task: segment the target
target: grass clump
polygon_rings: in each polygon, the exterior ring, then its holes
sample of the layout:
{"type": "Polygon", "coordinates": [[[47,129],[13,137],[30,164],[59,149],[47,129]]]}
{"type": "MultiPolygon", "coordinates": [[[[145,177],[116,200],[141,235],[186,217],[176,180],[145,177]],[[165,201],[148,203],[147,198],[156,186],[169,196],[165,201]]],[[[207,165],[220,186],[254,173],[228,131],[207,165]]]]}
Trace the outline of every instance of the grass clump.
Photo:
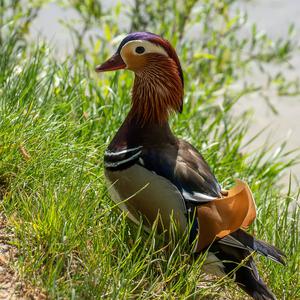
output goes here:
{"type": "Polygon", "coordinates": [[[234,104],[264,87],[245,82],[236,88],[236,84],[251,72],[254,64],[267,67],[267,63],[274,62],[284,65],[293,51],[293,42],[289,39],[272,43],[266,35],[258,35],[254,26],[249,40],[238,38],[237,34],[244,24],[245,16],[240,12],[233,12],[233,1],[190,1],[183,11],[177,1],[165,0],[166,9],[161,10],[159,5],[150,5],[150,1],[137,1],[129,12],[131,22],[126,29],[120,27],[113,16],[119,16],[123,10],[120,5],[105,12],[99,1],[91,7],[90,1],[72,2],[72,6],[78,13],[84,25],[81,31],[71,27],[75,38],[75,51],[61,62],[54,57],[46,44],[34,45],[26,41],[26,29],[42,3],[37,3],[34,12],[29,6],[17,4],[11,8],[7,2],[1,3],[2,19],[10,20],[9,27],[1,23],[0,56],[0,190],[2,196],[1,207],[15,233],[15,243],[19,253],[17,268],[23,277],[46,290],[50,298],[94,299],[195,299],[224,294],[226,298],[239,299],[245,296],[239,291],[224,289],[229,280],[209,280],[201,271],[203,257],[192,263],[186,242],[167,248],[155,238],[155,230],[149,235],[131,224],[115,207],[108,195],[104,181],[102,160],[104,148],[123,120],[130,105],[131,74],[123,72],[96,78],[93,70],[96,63],[103,61],[110,53],[110,39],[124,31],[145,29],[162,34],[176,46],[185,71],[185,105],[183,115],[171,117],[172,127],[178,135],[191,141],[204,155],[224,187],[228,187],[235,176],[246,180],[252,188],[258,207],[258,218],[251,230],[259,237],[276,245],[288,254],[288,266],[284,268],[262,258],[258,261],[259,269],[279,299],[300,299],[299,280],[300,251],[299,240],[299,215],[298,194],[290,191],[284,195],[278,181],[283,172],[297,161],[296,153],[285,153],[284,145],[276,150],[265,145],[253,153],[244,152],[243,147],[248,139],[247,132],[250,122],[249,112],[239,116],[233,114],[234,104]],[[104,34],[88,45],[86,35],[96,24],[101,26],[104,34]],[[191,40],[186,32],[194,26],[200,26],[200,34],[191,40]],[[6,14],[8,8],[22,17],[13,19],[10,14],[6,14]]]}

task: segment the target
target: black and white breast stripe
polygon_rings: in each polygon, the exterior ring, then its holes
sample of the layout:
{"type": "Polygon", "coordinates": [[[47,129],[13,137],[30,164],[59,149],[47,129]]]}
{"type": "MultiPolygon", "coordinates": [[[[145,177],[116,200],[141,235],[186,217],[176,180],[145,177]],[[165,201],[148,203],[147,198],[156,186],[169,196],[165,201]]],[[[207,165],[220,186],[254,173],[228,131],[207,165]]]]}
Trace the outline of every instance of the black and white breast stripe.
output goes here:
{"type": "Polygon", "coordinates": [[[132,165],[137,162],[142,152],[142,146],[138,146],[138,147],[122,149],[118,150],[112,150],[108,149],[105,151],[104,158],[104,164],[106,168],[114,170],[118,170],[126,168],[132,165]]]}

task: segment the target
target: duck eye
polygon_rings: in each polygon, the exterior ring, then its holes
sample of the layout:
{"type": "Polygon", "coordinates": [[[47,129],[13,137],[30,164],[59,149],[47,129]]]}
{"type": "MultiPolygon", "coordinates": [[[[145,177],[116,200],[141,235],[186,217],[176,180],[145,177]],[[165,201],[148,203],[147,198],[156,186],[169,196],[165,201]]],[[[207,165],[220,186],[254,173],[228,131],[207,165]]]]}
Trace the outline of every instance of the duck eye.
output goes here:
{"type": "Polygon", "coordinates": [[[135,51],[136,53],[141,54],[145,52],[145,48],[141,46],[137,46],[139,47],[136,47],[135,51]]]}

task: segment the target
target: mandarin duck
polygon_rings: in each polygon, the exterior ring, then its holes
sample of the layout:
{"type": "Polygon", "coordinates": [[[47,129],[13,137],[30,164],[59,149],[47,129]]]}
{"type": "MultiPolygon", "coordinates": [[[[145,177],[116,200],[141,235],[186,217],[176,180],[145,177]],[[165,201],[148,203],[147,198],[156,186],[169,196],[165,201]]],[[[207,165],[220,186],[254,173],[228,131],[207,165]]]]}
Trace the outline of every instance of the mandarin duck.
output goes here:
{"type": "Polygon", "coordinates": [[[233,280],[247,293],[255,299],[276,299],[259,275],[251,252],[256,252],[284,265],[285,255],[277,248],[253,237],[244,230],[252,223],[256,216],[256,207],[250,190],[247,184],[238,180],[235,187],[225,193],[204,158],[190,143],[174,136],[168,124],[170,112],[181,112],[183,107],[184,78],[180,62],[175,50],[167,40],[155,34],[147,32],[133,32],[123,39],[114,55],[104,63],[96,67],[96,73],[122,69],[127,69],[136,73],[132,91],[132,106],[125,120],[115,135],[104,154],[105,175],[112,198],[134,223],[142,221],[145,229],[150,231],[153,224],[158,217],[157,230],[161,232],[167,231],[174,220],[179,234],[189,234],[190,241],[194,241],[193,247],[195,255],[207,251],[205,271],[221,276],[234,273],[233,280]]]}

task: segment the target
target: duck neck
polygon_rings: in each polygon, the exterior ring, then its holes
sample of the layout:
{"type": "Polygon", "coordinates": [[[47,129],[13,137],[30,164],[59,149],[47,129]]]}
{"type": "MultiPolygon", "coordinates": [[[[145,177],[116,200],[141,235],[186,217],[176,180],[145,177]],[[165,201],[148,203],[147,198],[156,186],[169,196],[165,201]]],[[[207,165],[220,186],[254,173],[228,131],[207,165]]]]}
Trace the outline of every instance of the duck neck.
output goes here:
{"type": "Polygon", "coordinates": [[[183,89],[183,85],[179,75],[177,65],[172,61],[162,60],[159,64],[150,62],[148,66],[141,71],[135,73],[135,78],[132,93],[132,108],[128,117],[133,119],[143,127],[152,126],[156,124],[162,125],[168,122],[169,114],[173,111],[177,112],[182,110],[183,89]]]}
{"type": "Polygon", "coordinates": [[[108,149],[119,149],[130,148],[140,146],[150,147],[168,143],[176,143],[177,140],[171,131],[168,122],[170,111],[181,112],[183,95],[183,84],[177,64],[171,59],[161,58],[159,62],[149,58],[147,66],[141,70],[135,72],[135,78],[132,93],[132,107],[127,117],[111,143],[108,149]]]}
{"type": "Polygon", "coordinates": [[[125,120],[110,144],[109,149],[117,149],[132,148],[140,146],[148,147],[152,147],[156,145],[160,145],[166,143],[176,143],[176,138],[173,134],[170,128],[169,124],[167,120],[163,122],[148,122],[144,124],[141,124],[139,117],[129,114],[125,120]]]}

